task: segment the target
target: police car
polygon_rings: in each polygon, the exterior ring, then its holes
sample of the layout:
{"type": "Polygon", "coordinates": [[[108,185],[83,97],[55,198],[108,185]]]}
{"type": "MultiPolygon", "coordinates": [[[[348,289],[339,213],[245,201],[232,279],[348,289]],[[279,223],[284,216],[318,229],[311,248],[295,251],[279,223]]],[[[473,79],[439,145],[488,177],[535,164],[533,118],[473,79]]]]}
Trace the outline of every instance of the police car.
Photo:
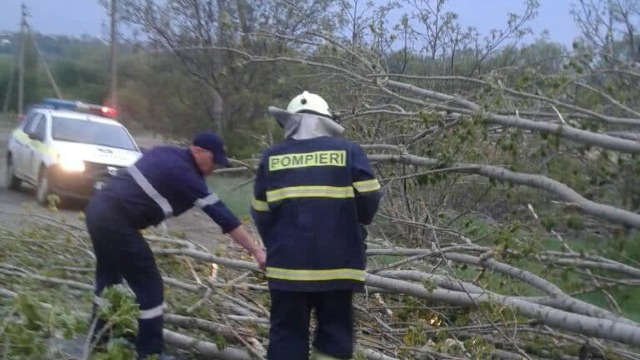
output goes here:
{"type": "Polygon", "coordinates": [[[35,186],[37,202],[47,204],[51,195],[56,195],[61,199],[70,198],[87,199],[104,184],[106,178],[115,174],[121,169],[133,164],[141,155],[141,151],[127,129],[121,123],[111,118],[116,116],[115,108],[57,99],[45,99],[41,103],[32,106],[18,128],[13,131],[8,142],[6,161],[6,184],[9,189],[18,190],[22,182],[35,186]]]}

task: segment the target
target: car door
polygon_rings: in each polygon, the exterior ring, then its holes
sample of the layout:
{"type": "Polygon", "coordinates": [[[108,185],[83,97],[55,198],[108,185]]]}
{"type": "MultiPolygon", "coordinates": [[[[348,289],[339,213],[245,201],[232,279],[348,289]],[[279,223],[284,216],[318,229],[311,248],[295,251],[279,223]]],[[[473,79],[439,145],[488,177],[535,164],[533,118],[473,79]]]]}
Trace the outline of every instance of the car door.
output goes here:
{"type": "Polygon", "coordinates": [[[28,132],[37,117],[38,113],[32,113],[28,115],[20,129],[16,130],[12,139],[16,145],[12,147],[12,159],[15,173],[22,178],[27,178],[28,166],[27,160],[30,153],[29,145],[31,141],[28,137],[28,132]]]}
{"type": "Polygon", "coordinates": [[[47,150],[46,132],[47,124],[47,117],[40,113],[40,116],[36,119],[35,130],[29,135],[31,139],[31,151],[28,162],[28,176],[36,182],[38,179],[41,165],[43,162],[43,158],[47,150]]]}
{"type": "Polygon", "coordinates": [[[35,151],[37,151],[38,144],[38,140],[34,140],[33,138],[37,133],[37,129],[43,117],[42,113],[36,113],[29,123],[25,127],[25,132],[28,137],[26,144],[24,148],[24,154],[21,165],[23,169],[23,174],[27,180],[34,182],[34,184],[37,179],[35,174],[35,177],[31,168],[32,159],[35,151]]]}

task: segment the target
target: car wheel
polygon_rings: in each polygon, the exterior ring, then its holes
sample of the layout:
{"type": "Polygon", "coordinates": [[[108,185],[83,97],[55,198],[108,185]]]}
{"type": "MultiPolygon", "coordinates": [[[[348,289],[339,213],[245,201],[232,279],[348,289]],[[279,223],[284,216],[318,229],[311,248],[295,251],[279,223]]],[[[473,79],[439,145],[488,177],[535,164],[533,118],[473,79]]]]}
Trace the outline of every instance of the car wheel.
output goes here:
{"type": "Polygon", "coordinates": [[[6,170],[6,187],[11,190],[19,190],[21,185],[21,180],[17,177],[15,175],[15,170],[11,156],[7,157],[6,170]]]}
{"type": "Polygon", "coordinates": [[[51,191],[51,187],[49,170],[43,167],[42,167],[40,172],[36,190],[36,198],[38,203],[44,206],[49,206],[49,196],[54,194],[51,191]]]}

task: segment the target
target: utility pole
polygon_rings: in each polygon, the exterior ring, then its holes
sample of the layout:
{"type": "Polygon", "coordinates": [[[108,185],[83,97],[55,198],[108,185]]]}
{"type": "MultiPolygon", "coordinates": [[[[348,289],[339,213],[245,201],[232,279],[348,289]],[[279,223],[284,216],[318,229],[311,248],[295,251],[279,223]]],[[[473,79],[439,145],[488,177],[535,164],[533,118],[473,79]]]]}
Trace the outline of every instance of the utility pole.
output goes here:
{"type": "Polygon", "coordinates": [[[13,87],[14,83],[15,73],[18,66],[18,56],[14,56],[14,61],[11,67],[10,73],[9,76],[8,83],[3,106],[3,113],[6,115],[8,112],[9,105],[13,91],[13,87]]]}
{"type": "Polygon", "coordinates": [[[24,108],[24,81],[25,59],[25,49],[26,45],[27,25],[26,19],[27,15],[27,9],[26,5],[22,2],[21,9],[21,25],[20,46],[18,64],[18,101],[17,114],[23,114],[24,108]]]}
{"type": "Polygon", "coordinates": [[[110,37],[111,41],[110,54],[110,92],[109,97],[111,102],[109,105],[114,108],[117,108],[117,77],[116,54],[117,37],[116,14],[116,0],[111,0],[110,13],[111,22],[110,27],[110,37]]]}

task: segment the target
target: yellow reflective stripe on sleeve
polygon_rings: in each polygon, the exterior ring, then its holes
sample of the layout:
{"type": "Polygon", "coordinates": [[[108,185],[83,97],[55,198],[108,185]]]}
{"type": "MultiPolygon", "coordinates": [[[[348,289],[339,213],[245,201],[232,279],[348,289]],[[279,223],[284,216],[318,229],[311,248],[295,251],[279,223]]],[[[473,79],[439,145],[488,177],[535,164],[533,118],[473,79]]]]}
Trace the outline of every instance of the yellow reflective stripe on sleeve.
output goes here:
{"type": "Polygon", "coordinates": [[[273,202],[289,198],[314,197],[339,198],[354,198],[354,194],[353,187],[314,186],[297,186],[295,187],[287,187],[269,191],[266,194],[268,202],[273,202]]]}
{"type": "Polygon", "coordinates": [[[375,191],[381,188],[381,187],[377,179],[371,179],[373,180],[368,180],[355,182],[353,183],[353,187],[359,192],[368,192],[375,191]]]}
{"type": "Polygon", "coordinates": [[[254,198],[253,198],[251,202],[251,204],[254,210],[259,211],[269,211],[268,203],[264,201],[258,200],[254,198]]]}
{"type": "Polygon", "coordinates": [[[315,166],[346,166],[346,151],[342,150],[338,151],[320,151],[305,153],[296,153],[279,155],[269,156],[268,161],[269,167],[268,165],[269,171],[276,171],[285,169],[306,167],[315,166]]]}
{"type": "Polygon", "coordinates": [[[341,269],[319,270],[299,270],[267,267],[266,272],[266,276],[269,278],[296,281],[316,281],[339,280],[347,280],[364,281],[365,274],[365,270],[351,269],[345,268],[341,269]]]}

